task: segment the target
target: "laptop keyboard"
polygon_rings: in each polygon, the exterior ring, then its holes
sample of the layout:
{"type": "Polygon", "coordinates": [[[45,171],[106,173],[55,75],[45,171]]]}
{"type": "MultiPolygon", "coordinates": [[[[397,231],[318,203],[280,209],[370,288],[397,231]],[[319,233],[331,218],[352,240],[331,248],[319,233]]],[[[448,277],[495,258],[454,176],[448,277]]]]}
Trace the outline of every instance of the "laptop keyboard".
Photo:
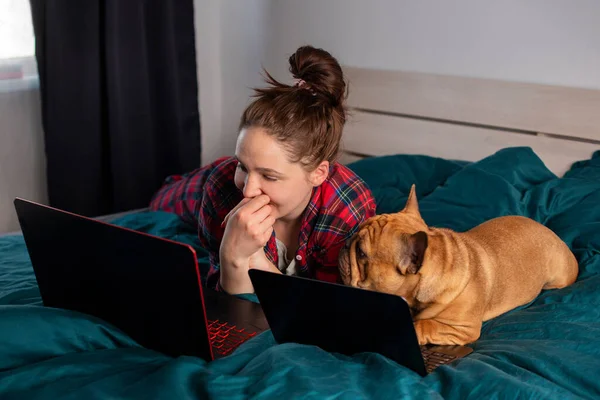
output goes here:
{"type": "Polygon", "coordinates": [[[213,352],[221,356],[226,356],[232,352],[242,343],[256,335],[256,332],[251,332],[242,328],[238,328],[237,326],[216,320],[208,320],[208,324],[209,338],[212,344],[213,352]]]}
{"type": "Polygon", "coordinates": [[[456,359],[456,356],[446,354],[432,351],[422,346],[421,348],[421,352],[423,356],[426,367],[427,373],[430,373],[434,370],[441,365],[446,364],[456,359]]]}
{"type": "MultiPolygon", "coordinates": [[[[229,355],[240,345],[257,334],[231,324],[217,320],[208,320],[209,339],[210,339],[214,352],[222,356],[229,355]]],[[[425,346],[421,346],[421,351],[426,367],[427,373],[430,373],[441,365],[447,364],[456,359],[456,356],[446,354],[429,350],[425,346]]]]}

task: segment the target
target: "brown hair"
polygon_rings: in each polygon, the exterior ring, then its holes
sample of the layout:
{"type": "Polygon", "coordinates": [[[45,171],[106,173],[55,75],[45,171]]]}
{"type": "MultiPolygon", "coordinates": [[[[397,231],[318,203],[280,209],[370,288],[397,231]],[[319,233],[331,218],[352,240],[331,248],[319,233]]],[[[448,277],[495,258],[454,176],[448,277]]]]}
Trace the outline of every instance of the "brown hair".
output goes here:
{"type": "Polygon", "coordinates": [[[297,49],[295,53],[289,57],[290,72],[297,81],[296,85],[289,85],[278,82],[265,70],[266,80],[270,87],[255,89],[255,99],[246,109],[241,117],[240,128],[259,127],[263,128],[279,142],[283,144],[292,162],[299,162],[308,170],[314,169],[323,161],[336,162],[343,128],[346,121],[346,113],[344,102],[347,92],[342,70],[336,59],[327,51],[309,46],[304,46],[297,49]]]}

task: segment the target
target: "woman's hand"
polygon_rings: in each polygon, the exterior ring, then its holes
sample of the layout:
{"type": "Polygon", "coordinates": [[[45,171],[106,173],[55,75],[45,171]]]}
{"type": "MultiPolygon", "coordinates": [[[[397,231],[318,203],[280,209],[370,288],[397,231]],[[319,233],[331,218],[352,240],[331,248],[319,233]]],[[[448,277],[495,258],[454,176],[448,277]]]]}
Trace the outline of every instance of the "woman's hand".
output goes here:
{"type": "Polygon", "coordinates": [[[249,257],[264,247],[272,235],[275,218],[271,215],[272,211],[272,207],[268,205],[270,198],[265,195],[261,195],[249,200],[244,199],[226,218],[226,225],[221,245],[221,252],[225,258],[235,262],[241,262],[249,259],[249,257]]]}
{"type": "Polygon", "coordinates": [[[275,265],[269,261],[263,249],[261,249],[251,256],[249,260],[249,269],[256,269],[270,272],[281,273],[279,269],[275,267],[275,265]]]}
{"type": "Polygon", "coordinates": [[[248,276],[250,257],[260,251],[264,253],[263,248],[271,237],[275,220],[271,214],[273,210],[268,204],[270,200],[268,196],[263,195],[250,199],[244,199],[223,219],[226,226],[220,249],[221,273],[221,284],[227,292],[232,293],[252,292],[253,288],[248,276]]]}

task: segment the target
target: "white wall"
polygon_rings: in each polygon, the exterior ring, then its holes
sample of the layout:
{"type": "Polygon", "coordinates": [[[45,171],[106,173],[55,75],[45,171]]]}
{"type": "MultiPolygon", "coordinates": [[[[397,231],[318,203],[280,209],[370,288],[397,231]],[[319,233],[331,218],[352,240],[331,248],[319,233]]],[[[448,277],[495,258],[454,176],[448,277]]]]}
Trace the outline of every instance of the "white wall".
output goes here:
{"type": "Polygon", "coordinates": [[[342,63],[353,66],[423,72],[583,87],[600,89],[600,0],[509,0],[498,2],[474,0],[371,0],[195,0],[203,155],[203,163],[207,163],[222,155],[233,154],[239,118],[251,94],[250,87],[264,84],[260,75],[262,65],[279,79],[290,80],[287,58],[299,45],[310,44],[327,49],[342,63]]]}
{"type": "MultiPolygon", "coordinates": [[[[194,0],[196,33],[197,63],[200,90],[199,99],[202,129],[202,162],[207,163],[222,155],[233,154],[239,118],[252,93],[250,88],[261,84],[261,62],[265,59],[268,42],[267,31],[270,0],[194,0]]],[[[18,196],[41,202],[47,202],[45,159],[40,113],[39,91],[36,87],[22,90],[0,92],[0,233],[19,229],[12,200],[18,196]]]]}
{"type": "Polygon", "coordinates": [[[0,234],[5,232],[14,231],[19,229],[18,221],[14,210],[13,201],[14,197],[22,197],[34,201],[47,202],[46,183],[45,158],[41,120],[41,114],[38,89],[34,88],[5,92],[0,92],[0,234]]]}
{"type": "Polygon", "coordinates": [[[202,149],[201,156],[203,165],[215,158],[221,153],[222,143],[222,101],[221,46],[220,21],[221,9],[219,0],[194,0],[194,11],[196,54],[197,73],[199,96],[198,100],[199,106],[201,133],[201,145],[202,149]]]}
{"type": "Polygon", "coordinates": [[[270,16],[271,25],[269,34],[273,41],[269,48],[267,67],[273,69],[279,78],[288,76],[286,56],[300,45],[308,43],[324,48],[334,54],[340,62],[353,66],[413,71],[583,87],[600,89],[600,0],[509,0],[497,1],[463,0],[446,1],[440,0],[276,0],[271,3],[270,16]]]}
{"type": "Polygon", "coordinates": [[[239,119],[252,94],[252,87],[260,86],[262,82],[261,74],[262,62],[267,58],[267,51],[270,41],[267,34],[270,0],[195,0],[195,18],[200,113],[202,134],[202,163],[206,164],[223,155],[233,155],[239,119]]]}
{"type": "MultiPolygon", "coordinates": [[[[600,0],[508,0],[495,2],[475,0],[424,0],[194,0],[202,137],[202,161],[207,163],[222,155],[233,154],[239,118],[249,99],[251,87],[262,85],[261,66],[265,67],[279,79],[289,79],[287,57],[301,44],[311,44],[330,50],[342,63],[354,66],[404,70],[585,87],[600,89],[600,0]]],[[[0,232],[17,226],[11,199],[17,195],[45,202],[45,178],[43,145],[36,91],[27,91],[9,102],[0,93],[0,232]],[[9,133],[20,132],[17,141],[8,146],[9,133]]]]}

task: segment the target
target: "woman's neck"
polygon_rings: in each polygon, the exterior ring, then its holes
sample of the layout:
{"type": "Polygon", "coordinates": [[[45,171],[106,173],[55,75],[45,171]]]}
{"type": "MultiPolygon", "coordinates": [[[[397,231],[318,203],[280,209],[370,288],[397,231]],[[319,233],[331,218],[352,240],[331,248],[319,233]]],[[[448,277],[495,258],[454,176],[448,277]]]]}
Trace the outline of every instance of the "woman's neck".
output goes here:
{"type": "Polygon", "coordinates": [[[313,191],[312,189],[305,197],[305,199],[300,203],[298,207],[293,210],[288,214],[277,219],[280,224],[286,226],[293,226],[301,222],[302,218],[307,207],[312,197],[313,191]]]}
{"type": "Polygon", "coordinates": [[[283,243],[291,254],[295,253],[298,247],[298,240],[302,224],[304,213],[309,203],[312,196],[312,191],[311,191],[297,209],[284,217],[278,219],[275,223],[273,228],[275,232],[275,236],[283,243]]]}
{"type": "Polygon", "coordinates": [[[280,220],[276,221],[273,228],[275,232],[275,237],[284,244],[287,249],[289,255],[294,255],[299,245],[299,237],[301,226],[302,219],[300,217],[293,221],[286,221],[280,220]]]}

